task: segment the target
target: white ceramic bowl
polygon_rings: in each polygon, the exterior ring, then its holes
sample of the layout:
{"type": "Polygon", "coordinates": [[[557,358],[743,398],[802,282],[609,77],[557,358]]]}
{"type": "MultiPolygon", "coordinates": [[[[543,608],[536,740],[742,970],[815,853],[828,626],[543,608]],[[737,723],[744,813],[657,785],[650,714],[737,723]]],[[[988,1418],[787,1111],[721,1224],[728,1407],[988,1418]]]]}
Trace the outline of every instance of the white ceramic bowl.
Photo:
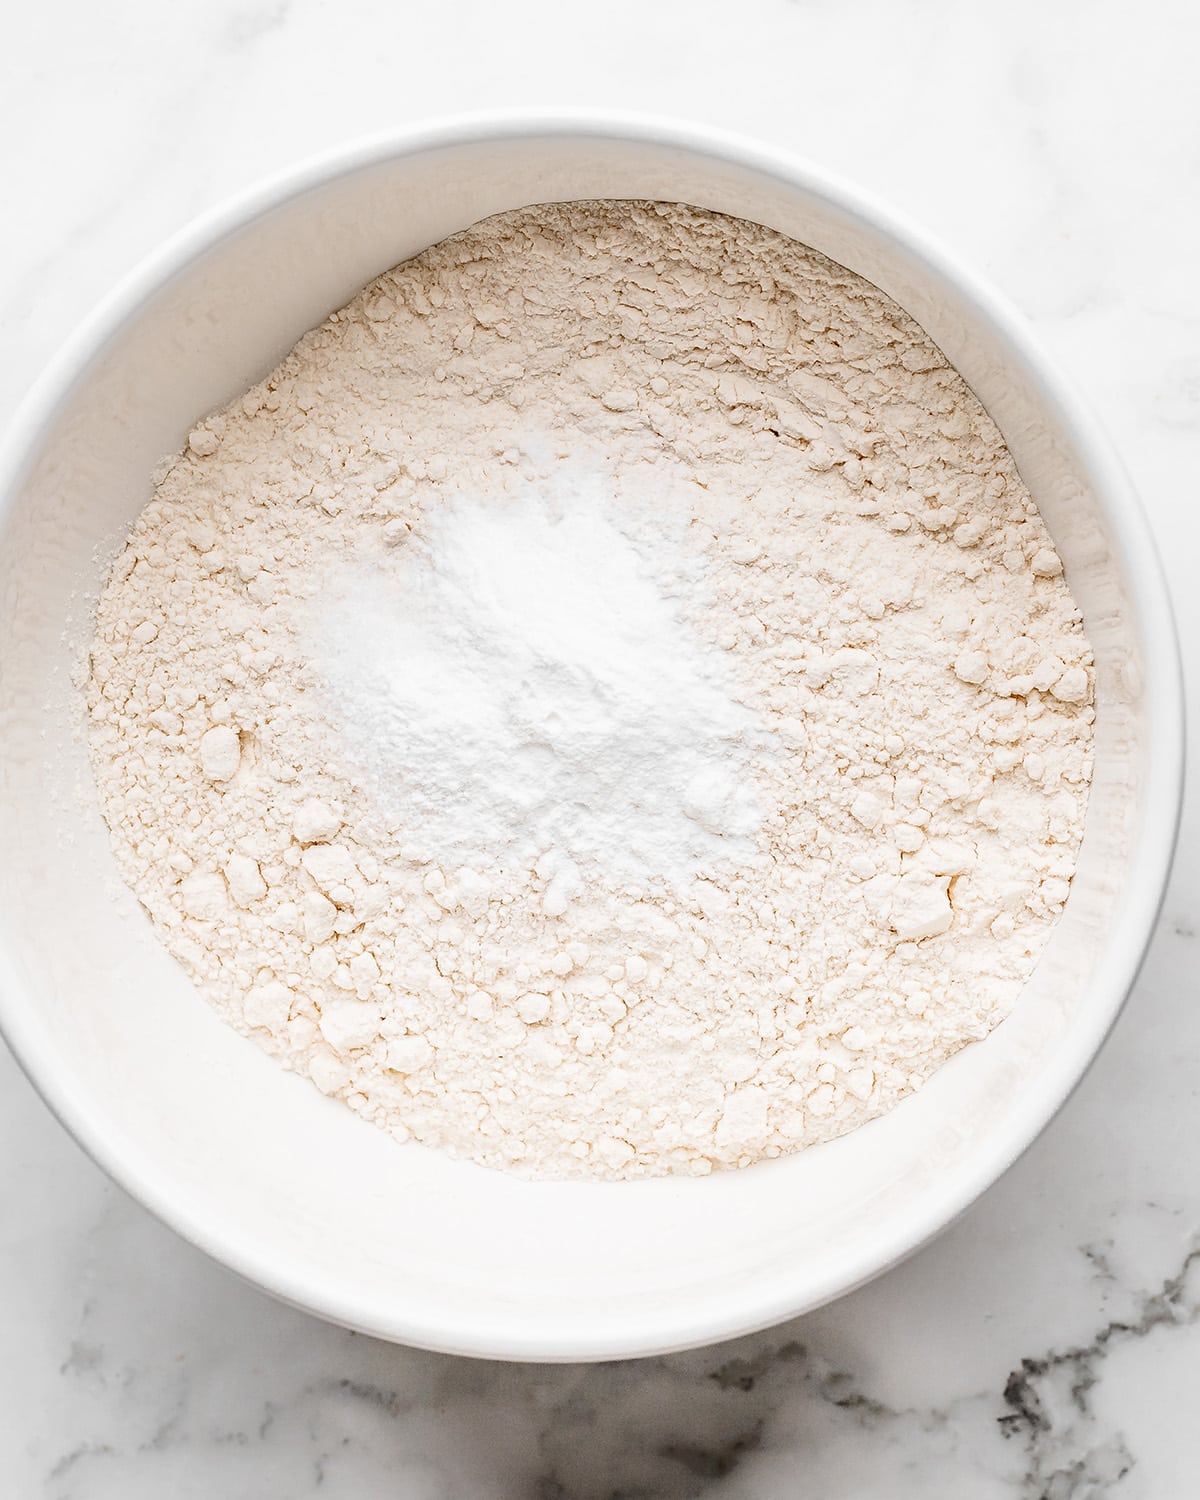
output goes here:
{"type": "Polygon", "coordinates": [[[20,413],[0,469],[0,847],[0,1020],[7,1038],[51,1109],[112,1177],[185,1237],[275,1295],[340,1323],[393,1340],[492,1357],[584,1359],[647,1353],[724,1338],[811,1308],[874,1276],[938,1232],[997,1177],[1043,1128],[1087,1068],[1122,1005],[1154,924],[1173,848],[1182,776],[1181,691],[1168,597],[1141,512],[1115,456],[1012,312],[941,250],[860,193],[789,157],[705,130],[625,117],[477,117],[407,131],[323,157],[202,220],[135,272],[63,352],[20,413]],[[542,201],[605,197],[680,200],[761,222],[813,246],[877,283],[922,323],[973,387],[1004,433],[1062,554],[1098,659],[1097,756],[1086,837],[1067,911],[1013,1016],[987,1041],[966,1050],[893,1114],[833,1144],[738,1173],[627,1184],[529,1184],[394,1143],[224,1027],[161,948],[117,877],[89,780],[73,672],[107,559],[149,495],[155,464],[181,446],[192,422],[263,375],[302,333],[384,269],[490,213],[542,201]]]}

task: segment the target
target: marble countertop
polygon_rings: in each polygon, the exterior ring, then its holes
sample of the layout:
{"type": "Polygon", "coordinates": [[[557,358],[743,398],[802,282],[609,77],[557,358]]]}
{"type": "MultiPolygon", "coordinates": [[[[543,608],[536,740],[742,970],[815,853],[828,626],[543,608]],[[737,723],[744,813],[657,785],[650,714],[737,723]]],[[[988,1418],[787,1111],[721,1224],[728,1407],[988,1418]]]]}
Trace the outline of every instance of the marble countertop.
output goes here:
{"type": "MultiPolygon", "coordinates": [[[[1085,1084],[1031,1152],[951,1231],[903,1267],[815,1315],[731,1345],[633,1364],[565,1367],[482,1364],[391,1347],[320,1324],[257,1293],[174,1237],[108,1182],[52,1120],[7,1054],[0,1055],[0,1489],[15,1500],[298,1500],[301,1496],[582,1500],[693,1497],[846,1500],[1174,1500],[1196,1492],[1200,1442],[1193,1401],[1200,1375],[1200,1021],[1196,1003],[1200,830],[1192,807],[1159,933],[1126,1014],[1085,1084]]],[[[1105,418],[1144,495],[1174,589],[1194,700],[1200,671],[1200,527],[1193,493],[1200,456],[1200,102],[1193,73],[1199,14],[1181,0],[1146,0],[1135,17],[1117,0],[1013,0],[1001,8],[935,0],[742,0],[609,0],[603,8],[543,0],[448,0],[422,7],[400,0],[45,1],[7,14],[0,178],[8,228],[0,243],[0,421],[65,334],[122,272],[192,215],[270,171],[328,144],[429,114],[496,105],[591,103],[688,115],[787,144],[900,204],[986,273],[1023,309],[1105,418]]]]}

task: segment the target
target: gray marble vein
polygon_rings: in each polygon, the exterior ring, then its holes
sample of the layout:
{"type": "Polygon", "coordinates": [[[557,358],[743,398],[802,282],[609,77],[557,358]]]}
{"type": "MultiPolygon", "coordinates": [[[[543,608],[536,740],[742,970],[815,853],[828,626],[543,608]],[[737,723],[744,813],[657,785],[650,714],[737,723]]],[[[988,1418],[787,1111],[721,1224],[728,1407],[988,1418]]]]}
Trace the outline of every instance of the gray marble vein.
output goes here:
{"type": "MultiPolygon", "coordinates": [[[[1087,1342],[1024,1358],[1005,1383],[1002,1397],[1008,1410],[999,1420],[1004,1436],[1021,1444],[1028,1458],[1022,1480],[1031,1496],[1053,1496],[1057,1500],[1081,1500],[1115,1486],[1138,1463],[1122,1432],[1099,1422],[1091,1394],[1104,1378],[1104,1364],[1113,1348],[1129,1341],[1143,1339],[1158,1331],[1193,1327],[1200,1315],[1200,1248],[1191,1247],[1178,1271],[1164,1279],[1158,1289],[1141,1295],[1134,1313],[1105,1322],[1087,1342]]],[[[1093,1246],[1083,1251],[1103,1279],[1114,1279],[1106,1256],[1093,1246]]]]}

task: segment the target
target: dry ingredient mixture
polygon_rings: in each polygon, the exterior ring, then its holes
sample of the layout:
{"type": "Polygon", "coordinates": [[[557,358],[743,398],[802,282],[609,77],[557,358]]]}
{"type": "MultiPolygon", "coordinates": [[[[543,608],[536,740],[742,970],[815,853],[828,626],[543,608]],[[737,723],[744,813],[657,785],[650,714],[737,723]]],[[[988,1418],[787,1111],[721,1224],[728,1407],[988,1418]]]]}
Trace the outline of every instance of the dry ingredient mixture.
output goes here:
{"type": "Polygon", "coordinates": [[[1011,1008],[1066,900],[1083,825],[1092,750],[1092,656],[1054,548],[995,426],[928,337],[875,287],[773,231],[677,205],[609,202],[543,206],[489,220],[384,275],[302,341],[270,377],[193,431],[131,533],[99,601],[87,694],[95,775],[119,865],[164,942],[230,1023],[393,1135],[527,1175],[620,1177],[740,1166],[837,1136],[892,1107],[965,1043],[984,1037],[1011,1008]]]}

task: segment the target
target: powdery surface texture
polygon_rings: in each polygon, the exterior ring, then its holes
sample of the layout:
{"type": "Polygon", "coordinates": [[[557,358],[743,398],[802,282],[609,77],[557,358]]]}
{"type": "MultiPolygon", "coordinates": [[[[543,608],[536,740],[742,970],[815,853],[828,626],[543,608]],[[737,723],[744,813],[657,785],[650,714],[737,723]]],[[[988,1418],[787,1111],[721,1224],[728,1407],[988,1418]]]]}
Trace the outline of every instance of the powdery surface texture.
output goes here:
{"type": "Polygon", "coordinates": [[[309,335],[265,382],[197,428],[136,524],[99,601],[88,692],[95,775],[119,864],[167,946],[231,1024],[397,1137],[528,1175],[622,1177],[740,1166],[835,1137],[888,1110],[1010,1010],[1067,898],[1084,819],[1092,746],[1092,658],[1058,558],[998,431],[929,339],[878,289],[774,231],[674,205],[588,203],[539,207],[487,221],[386,274],[309,335]]]}

